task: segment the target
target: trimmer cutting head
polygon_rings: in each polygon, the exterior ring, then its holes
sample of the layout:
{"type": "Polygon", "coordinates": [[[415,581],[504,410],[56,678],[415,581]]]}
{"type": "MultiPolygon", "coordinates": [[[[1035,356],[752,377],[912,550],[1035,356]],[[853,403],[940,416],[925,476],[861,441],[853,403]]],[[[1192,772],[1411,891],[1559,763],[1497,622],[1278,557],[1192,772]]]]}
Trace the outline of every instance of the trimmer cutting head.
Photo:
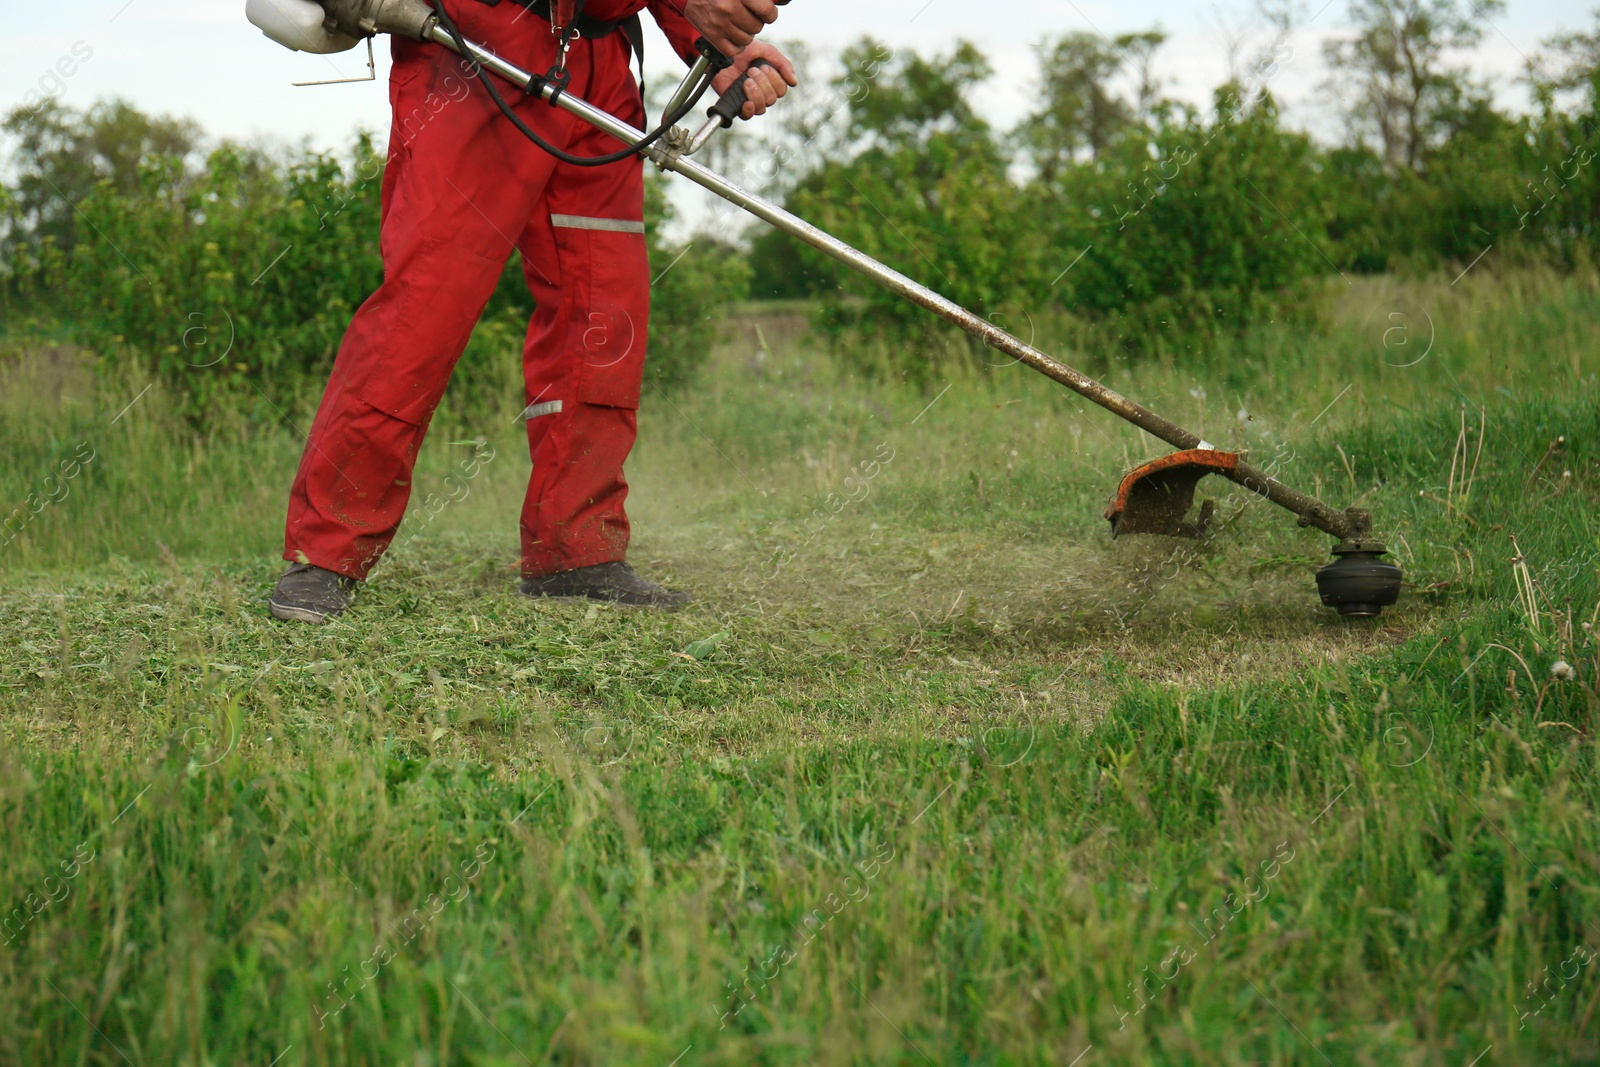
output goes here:
{"type": "MultiPolygon", "coordinates": [[[[1240,480],[1241,459],[1238,454],[1209,449],[1183,450],[1143,464],[1126,475],[1105,512],[1114,536],[1145,534],[1196,538],[1203,537],[1214,511],[1213,501],[1203,501],[1197,515],[1190,519],[1198,482],[1209,474],[1222,474],[1240,480]]],[[[1336,561],[1317,570],[1316,579],[1321,602],[1349,618],[1372,618],[1397,601],[1403,576],[1399,567],[1382,559],[1386,546],[1369,536],[1370,521],[1365,511],[1353,510],[1344,513],[1351,531],[1333,549],[1336,561]]]]}
{"type": "Polygon", "coordinates": [[[1325,605],[1336,608],[1341,616],[1352,618],[1376,618],[1384,607],[1394,604],[1398,598],[1402,582],[1402,571],[1398,566],[1380,558],[1387,550],[1377,541],[1349,540],[1336,545],[1332,551],[1336,558],[1334,562],[1318,569],[1316,579],[1320,597],[1325,605]]]}
{"type": "Polygon", "coordinates": [[[1213,502],[1205,501],[1198,516],[1191,522],[1187,517],[1193,503],[1198,482],[1208,474],[1236,470],[1239,460],[1237,454],[1208,449],[1193,449],[1174,453],[1141,465],[1123,479],[1105,514],[1111,524],[1113,537],[1129,534],[1151,534],[1197,538],[1203,535],[1214,510],[1213,502]]]}

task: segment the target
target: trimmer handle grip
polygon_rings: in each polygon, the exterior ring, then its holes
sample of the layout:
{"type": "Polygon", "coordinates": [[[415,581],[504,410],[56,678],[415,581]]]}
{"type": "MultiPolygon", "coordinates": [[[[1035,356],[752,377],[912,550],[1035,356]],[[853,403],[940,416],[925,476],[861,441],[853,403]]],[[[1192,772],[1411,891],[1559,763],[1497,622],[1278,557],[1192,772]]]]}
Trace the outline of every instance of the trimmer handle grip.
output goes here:
{"type": "Polygon", "coordinates": [[[745,77],[759,68],[774,66],[765,59],[756,59],[738,79],[722,94],[718,100],[708,111],[708,116],[720,119],[720,127],[726,129],[740,116],[748,98],[744,87],[745,77]]]}

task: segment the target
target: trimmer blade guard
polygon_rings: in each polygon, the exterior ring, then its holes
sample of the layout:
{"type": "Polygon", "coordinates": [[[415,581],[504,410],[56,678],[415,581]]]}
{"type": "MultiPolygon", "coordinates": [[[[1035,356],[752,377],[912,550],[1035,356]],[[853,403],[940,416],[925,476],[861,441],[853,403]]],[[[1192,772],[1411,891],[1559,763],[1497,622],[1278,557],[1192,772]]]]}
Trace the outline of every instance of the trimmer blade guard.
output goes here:
{"type": "Polygon", "coordinates": [[[1132,534],[1152,534],[1198,538],[1203,534],[1215,508],[1211,501],[1205,502],[1198,517],[1193,522],[1186,519],[1193,502],[1197,483],[1206,475],[1235,470],[1240,460],[1237,454],[1208,449],[1195,449],[1177,452],[1146,463],[1130,472],[1122,481],[1104,516],[1111,522],[1113,537],[1132,534]]]}

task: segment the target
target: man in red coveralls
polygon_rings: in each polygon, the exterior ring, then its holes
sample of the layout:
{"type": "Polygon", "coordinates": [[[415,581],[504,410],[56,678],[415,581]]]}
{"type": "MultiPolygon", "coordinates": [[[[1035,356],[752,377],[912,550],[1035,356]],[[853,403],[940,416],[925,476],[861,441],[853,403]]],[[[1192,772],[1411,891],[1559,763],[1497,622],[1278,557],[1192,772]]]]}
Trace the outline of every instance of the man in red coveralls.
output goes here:
{"type": "MultiPolygon", "coordinates": [[[[292,564],[272,592],[271,611],[279,619],[320,623],[343,612],[395,533],[410,495],[412,470],[432,413],[513,248],[521,253],[527,283],[537,303],[524,346],[528,431],[534,468],[521,517],[523,593],[536,596],[572,596],[672,609],[688,599],[637,576],[625,561],[629,539],[623,464],[634,443],[645,353],[650,281],[643,218],[643,159],[638,156],[595,168],[561,163],[526,139],[498,110],[458,57],[444,48],[396,37],[390,87],[394,123],[381,196],[384,282],[357,312],[342,342],[291,492],[284,555],[292,564]]],[[[572,93],[640,128],[649,128],[633,76],[628,32],[606,32],[647,7],[683,59],[694,61],[699,36],[736,61],[712,85],[717,94],[746,77],[746,119],[762,113],[796,82],[790,60],[754,36],[778,14],[769,0],[587,0],[566,64],[572,93]],[[773,64],[745,73],[757,58],[773,64]]],[[[549,0],[446,0],[446,9],[464,33],[528,70],[546,72],[559,57],[549,0]]],[[[557,148],[588,158],[623,146],[578,119],[497,79],[496,86],[526,124],[557,148]]],[[[573,0],[555,0],[557,23],[575,16],[573,0]]]]}

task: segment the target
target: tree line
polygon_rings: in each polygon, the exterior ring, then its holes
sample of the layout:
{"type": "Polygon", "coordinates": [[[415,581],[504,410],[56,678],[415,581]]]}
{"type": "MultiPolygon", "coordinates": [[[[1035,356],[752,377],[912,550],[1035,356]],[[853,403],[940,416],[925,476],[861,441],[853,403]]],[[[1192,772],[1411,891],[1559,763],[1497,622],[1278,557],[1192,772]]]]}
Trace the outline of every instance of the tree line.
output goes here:
{"type": "MultiPolygon", "coordinates": [[[[1038,106],[1012,130],[995,129],[972,102],[994,68],[978,47],[964,41],[939,54],[899,53],[872,39],[850,47],[820,95],[784,103],[770,120],[718,145],[715,160],[818,225],[999,322],[1004,317],[1069,318],[1109,345],[1141,351],[1203,345],[1261,320],[1307,315],[1306,287],[1323,276],[1460,268],[1493,251],[1496,264],[1531,259],[1567,266],[1593,257],[1600,215],[1595,158],[1600,112],[1600,25],[1551,38],[1522,75],[1534,104],[1525,114],[1506,110],[1470,65],[1499,0],[1350,0],[1354,32],[1325,42],[1330,98],[1342,103],[1343,138],[1326,144],[1286,121],[1273,89],[1293,55],[1293,9],[1265,7],[1266,39],[1229,48],[1230,75],[1203,110],[1168,96],[1161,80],[1162,33],[1064,34],[1037,43],[1038,106]]],[[[346,155],[210,141],[190,121],[147,115],[116,99],[79,111],[46,99],[7,116],[9,179],[0,184],[0,305],[7,327],[64,336],[100,353],[146,361],[182,382],[198,410],[249,394],[252,379],[322,375],[355,308],[381,279],[376,226],[384,155],[364,136],[346,155]]],[[[930,319],[783,234],[754,227],[737,243],[720,215],[707,232],[678,243],[663,236],[672,208],[659,180],[650,181],[648,212],[655,280],[651,372],[663,387],[687,381],[714,342],[730,297],[805,298],[834,345],[879,345],[905,373],[929,370],[930,319]]],[[[463,369],[471,375],[479,348],[516,346],[532,304],[511,263],[463,369]]]]}
{"type": "MultiPolygon", "coordinates": [[[[1352,33],[1325,41],[1326,98],[1341,104],[1342,139],[1325,144],[1286,121],[1274,89],[1293,62],[1291,8],[1264,8],[1270,32],[1253,50],[1230,53],[1231,75],[1203,110],[1165,96],[1157,75],[1164,36],[1153,30],[1109,39],[1094,33],[1072,33],[1039,43],[1039,106],[1012,131],[995,130],[972,105],[973,92],[994,73],[987,59],[969,43],[934,56],[902,55],[885,62],[886,45],[866,40],[847,53],[839,85],[852,88],[843,131],[804,175],[785,177],[784,200],[796,212],[984,314],[1068,315],[1098,325],[1100,338],[1135,348],[1188,346],[1233,333],[1263,318],[1291,318],[1306,311],[1305,286],[1321,276],[1463,268],[1492,248],[1495,263],[1536,260],[1566,266],[1594,257],[1600,224],[1600,25],[1549,39],[1521,75],[1534,107],[1519,115],[1496,104],[1493,84],[1472,72],[1474,52],[1502,4],[1452,0],[1351,0],[1352,33]]],[[[754,284],[761,294],[823,300],[823,320],[841,340],[873,333],[903,342],[925,327],[921,315],[780,233],[754,238],[754,284]]],[[[781,141],[747,148],[756,159],[781,150],[781,141]]]]}

